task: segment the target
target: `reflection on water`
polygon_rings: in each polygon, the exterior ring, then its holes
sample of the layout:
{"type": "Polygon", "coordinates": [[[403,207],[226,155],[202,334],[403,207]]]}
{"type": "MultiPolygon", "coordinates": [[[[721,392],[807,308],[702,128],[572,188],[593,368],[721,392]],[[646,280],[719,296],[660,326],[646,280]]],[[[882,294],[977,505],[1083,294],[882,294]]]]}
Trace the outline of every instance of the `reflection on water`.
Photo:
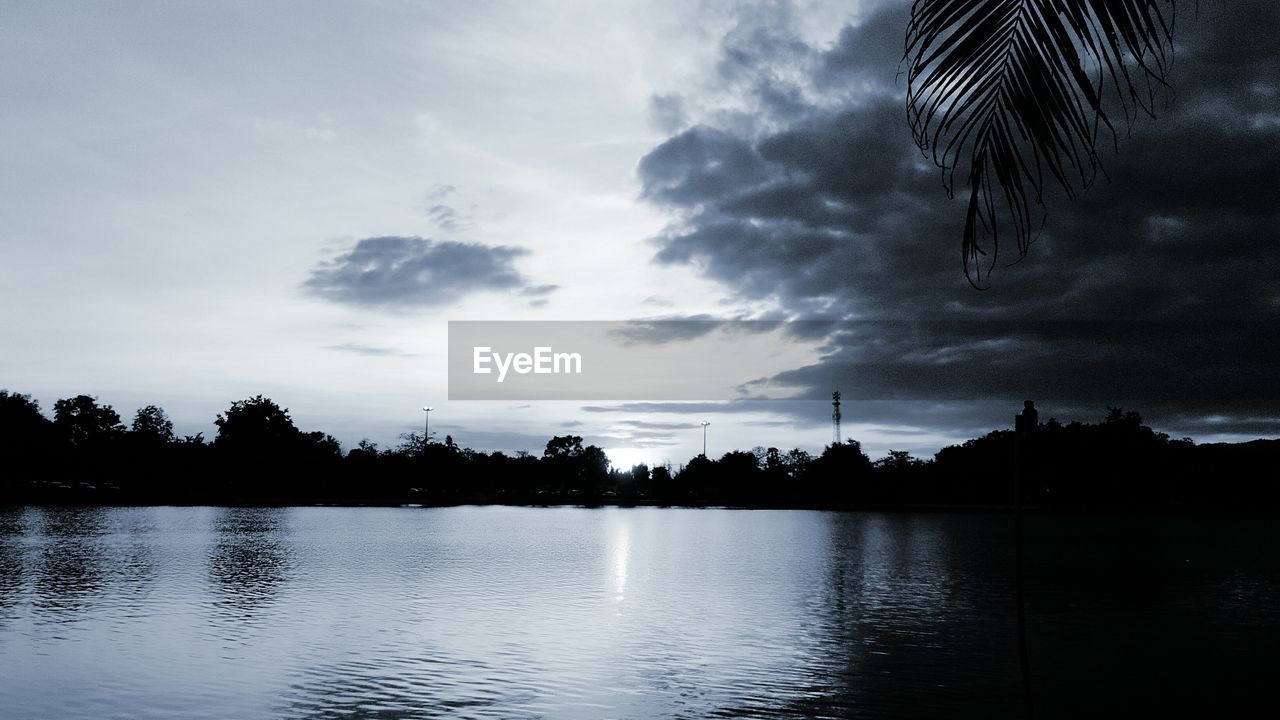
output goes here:
{"type": "Polygon", "coordinates": [[[17,605],[23,581],[24,562],[23,555],[23,540],[24,532],[22,512],[17,509],[0,507],[0,632],[10,616],[9,609],[17,605]]]}
{"type": "Polygon", "coordinates": [[[819,697],[797,704],[801,714],[843,717],[870,709],[889,717],[942,716],[960,709],[983,708],[993,716],[1017,716],[1017,687],[1009,682],[1018,672],[1009,645],[1013,633],[1008,552],[1003,542],[992,547],[991,538],[1005,539],[1005,528],[985,516],[957,516],[952,518],[838,515],[831,536],[831,561],[825,595],[814,614],[824,622],[817,634],[825,661],[814,674],[816,678],[831,678],[832,686],[819,697]]]}
{"type": "MultiPolygon", "coordinates": [[[[0,510],[0,692],[8,716],[26,718],[396,718],[1017,717],[1020,708],[1012,619],[1009,525],[1002,517],[635,509],[320,509],[113,508],[0,510]]],[[[1089,714],[1103,707],[1159,707],[1164,715],[1197,715],[1196,690],[1228,686],[1238,700],[1263,691],[1277,639],[1277,560],[1254,547],[1271,532],[1263,520],[1198,521],[1200,526],[1116,518],[1085,523],[1045,519],[1031,535],[1031,642],[1038,709],[1045,718],[1089,714]],[[1152,702],[1162,691],[1178,703],[1152,702]]]]}
{"type": "Polygon", "coordinates": [[[214,591],[210,600],[219,619],[248,623],[256,619],[257,611],[275,598],[286,579],[291,565],[291,556],[284,542],[289,509],[230,508],[217,510],[212,529],[214,543],[209,555],[209,574],[214,591]]]}
{"type": "Polygon", "coordinates": [[[39,510],[33,524],[38,534],[48,540],[39,546],[35,570],[35,606],[46,620],[65,621],[77,619],[76,611],[81,611],[103,584],[104,549],[99,538],[104,534],[106,511],[99,508],[72,508],[55,510],[39,510]]]}
{"type": "Polygon", "coordinates": [[[613,569],[615,602],[622,603],[625,599],[626,588],[628,577],[628,566],[631,549],[630,544],[630,525],[626,522],[614,522],[613,526],[611,543],[612,547],[611,556],[613,569]]]}
{"type": "Polygon", "coordinates": [[[1108,709],[1117,714],[1150,716],[1255,717],[1255,705],[1271,699],[1280,645],[1280,619],[1276,613],[1280,587],[1280,559],[1275,555],[1275,520],[1262,515],[1227,518],[1173,517],[1138,517],[1087,525],[1064,518],[1047,518],[1033,526],[1029,538],[1028,593],[1034,604],[1028,642],[1035,661],[1032,674],[1037,693],[1056,699],[1062,715],[1096,714],[1099,698],[1109,698],[1108,709]]]}

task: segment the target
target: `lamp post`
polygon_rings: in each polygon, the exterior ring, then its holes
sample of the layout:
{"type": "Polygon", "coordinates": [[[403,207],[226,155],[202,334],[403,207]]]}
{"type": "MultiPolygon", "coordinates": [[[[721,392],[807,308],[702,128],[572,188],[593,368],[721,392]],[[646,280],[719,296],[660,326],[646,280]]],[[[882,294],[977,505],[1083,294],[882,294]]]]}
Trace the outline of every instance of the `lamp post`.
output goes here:
{"type": "Polygon", "coordinates": [[[429,429],[429,414],[434,408],[430,406],[424,406],[422,409],[425,415],[424,426],[424,453],[425,453],[427,444],[430,436],[429,429]]]}
{"type": "Polygon", "coordinates": [[[701,425],[703,429],[703,449],[702,454],[704,458],[706,457],[707,439],[707,428],[711,423],[708,421],[701,421],[701,425]]]}

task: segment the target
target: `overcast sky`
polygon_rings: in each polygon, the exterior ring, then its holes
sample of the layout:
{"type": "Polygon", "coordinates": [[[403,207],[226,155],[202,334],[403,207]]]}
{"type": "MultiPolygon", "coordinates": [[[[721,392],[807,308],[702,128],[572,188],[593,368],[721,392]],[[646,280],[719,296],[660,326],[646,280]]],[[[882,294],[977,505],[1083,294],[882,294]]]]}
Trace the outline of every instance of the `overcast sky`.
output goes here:
{"type": "Polygon", "coordinates": [[[961,203],[946,200],[938,174],[911,144],[898,77],[907,2],[405,2],[0,3],[0,252],[0,387],[34,395],[48,412],[57,398],[92,393],[128,417],[143,403],[165,406],[181,433],[213,433],[212,419],[235,400],[262,393],[287,406],[303,430],[324,429],[350,447],[364,436],[387,446],[422,424],[421,405],[433,404],[432,428],[476,449],[540,450],[549,436],[571,432],[608,448],[616,463],[684,461],[701,450],[701,420],[711,419],[711,454],[762,444],[818,450],[831,438],[827,398],[834,385],[846,393],[845,430],[876,456],[892,447],[923,453],[1009,423],[1024,397],[1037,399],[1045,416],[1096,421],[1111,405],[1140,410],[1157,429],[1203,441],[1280,435],[1279,245],[1280,69],[1274,42],[1280,11],[1264,0],[1229,3],[1180,19],[1173,87],[1157,121],[1140,121],[1105,160],[1109,177],[1074,202],[1052,200],[1044,232],[1024,261],[995,268],[988,291],[970,288],[960,265],[961,203]],[[810,359],[779,375],[808,400],[720,404],[447,402],[445,348],[447,320],[613,320],[654,317],[833,318],[859,321],[814,344],[810,359]]]}

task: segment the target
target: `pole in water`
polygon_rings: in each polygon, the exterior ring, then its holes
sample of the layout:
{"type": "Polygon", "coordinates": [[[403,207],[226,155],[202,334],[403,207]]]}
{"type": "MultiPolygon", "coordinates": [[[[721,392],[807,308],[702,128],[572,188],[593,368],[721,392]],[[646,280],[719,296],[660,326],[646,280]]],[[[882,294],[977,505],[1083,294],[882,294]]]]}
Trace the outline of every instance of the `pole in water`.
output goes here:
{"type": "Polygon", "coordinates": [[[1027,719],[1034,718],[1034,708],[1032,698],[1026,630],[1024,578],[1024,552],[1022,498],[1021,488],[1022,480],[1021,467],[1029,453],[1029,440],[1038,423],[1038,413],[1032,400],[1025,400],[1022,413],[1015,416],[1015,427],[1012,483],[1015,541],[1015,592],[1019,665],[1027,719]]]}

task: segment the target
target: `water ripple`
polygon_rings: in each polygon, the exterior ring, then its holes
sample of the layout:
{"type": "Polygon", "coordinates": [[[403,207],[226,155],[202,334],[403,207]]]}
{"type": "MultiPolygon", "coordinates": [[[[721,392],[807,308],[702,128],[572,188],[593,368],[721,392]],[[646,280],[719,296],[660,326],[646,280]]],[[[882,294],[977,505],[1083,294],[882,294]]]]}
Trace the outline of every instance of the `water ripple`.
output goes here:
{"type": "MultiPolygon", "coordinates": [[[[463,508],[448,509],[0,509],[0,692],[9,716],[24,718],[788,718],[1016,716],[1020,704],[1014,659],[1008,526],[1002,517],[664,510],[463,508]]],[[[1098,543],[1114,543],[1120,531],[1047,523],[1032,539],[1032,636],[1039,691],[1079,710],[1087,694],[1063,681],[1125,660],[1097,662],[1082,640],[1131,632],[1148,645],[1164,634],[1212,639],[1234,658],[1253,657],[1277,635],[1277,561],[1264,553],[1214,555],[1199,537],[1147,526],[1115,563],[1099,563],[1098,543]]],[[[1269,679],[1239,669],[1224,681],[1242,690],[1269,679]]]]}

